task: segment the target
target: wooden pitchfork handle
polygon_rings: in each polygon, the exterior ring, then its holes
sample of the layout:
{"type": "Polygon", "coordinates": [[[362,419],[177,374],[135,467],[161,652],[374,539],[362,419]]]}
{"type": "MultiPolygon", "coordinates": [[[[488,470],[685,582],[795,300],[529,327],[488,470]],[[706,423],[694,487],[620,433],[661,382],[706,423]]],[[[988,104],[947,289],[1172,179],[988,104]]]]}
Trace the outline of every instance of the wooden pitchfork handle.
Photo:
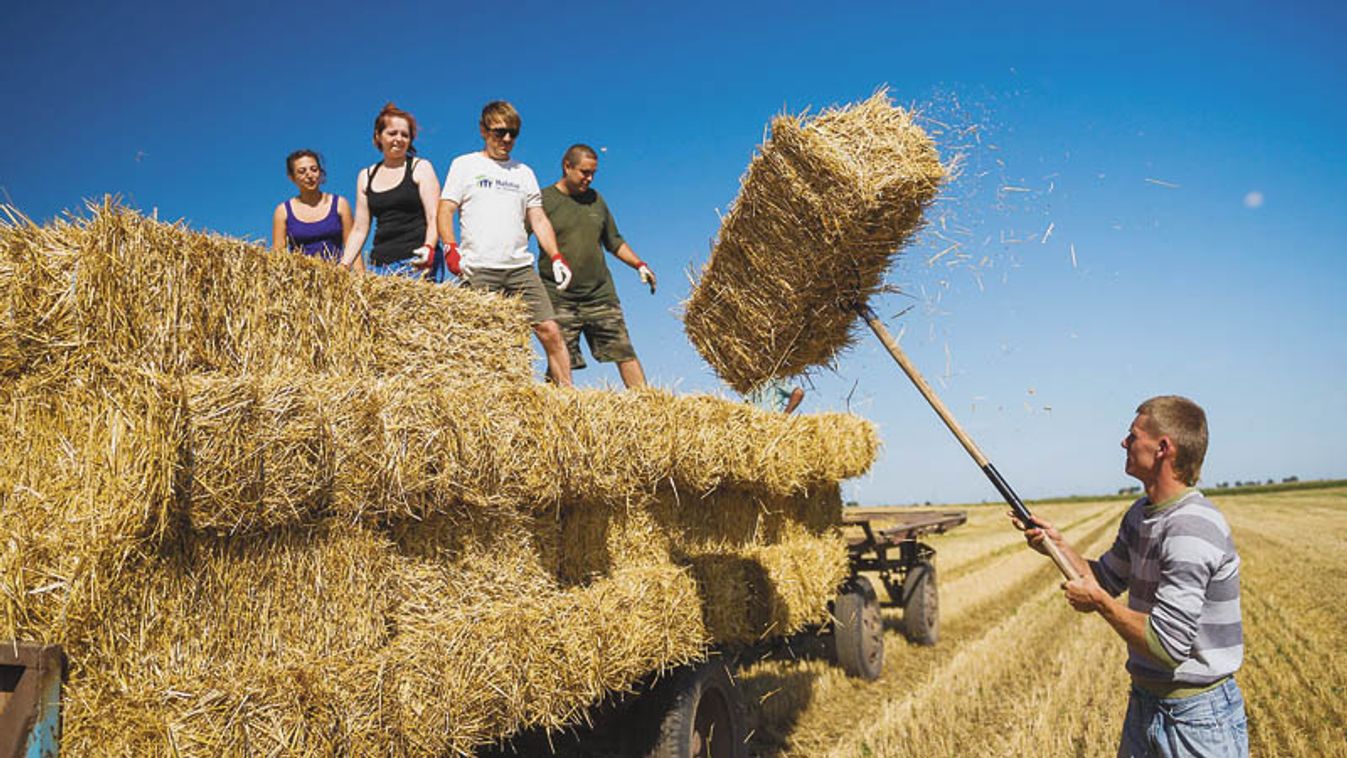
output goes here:
{"type": "MultiPolygon", "coordinates": [[[[1012,510],[1017,519],[1027,527],[1036,526],[1031,513],[1010,486],[958,424],[940,399],[900,348],[887,329],[868,305],[860,304],[855,306],[855,310],[873,331],[912,382],[992,483],[1012,510]]],[[[1068,560],[1057,545],[1045,534],[1042,544],[1050,557],[1064,576],[1069,580],[1080,579],[1080,574],[1068,560]]]]}

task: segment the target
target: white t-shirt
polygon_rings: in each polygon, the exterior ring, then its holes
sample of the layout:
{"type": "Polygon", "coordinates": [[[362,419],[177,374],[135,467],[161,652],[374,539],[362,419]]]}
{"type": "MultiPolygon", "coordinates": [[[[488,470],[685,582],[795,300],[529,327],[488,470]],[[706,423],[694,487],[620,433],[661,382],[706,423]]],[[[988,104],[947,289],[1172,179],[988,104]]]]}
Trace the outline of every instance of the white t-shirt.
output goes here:
{"type": "Polygon", "coordinates": [[[541,193],[535,175],[527,165],[514,160],[496,161],[479,151],[456,157],[451,164],[444,183],[441,198],[457,203],[460,216],[460,256],[470,267],[482,269],[510,269],[533,265],[533,256],[528,249],[528,236],[525,225],[526,208],[542,206],[541,193]]]}

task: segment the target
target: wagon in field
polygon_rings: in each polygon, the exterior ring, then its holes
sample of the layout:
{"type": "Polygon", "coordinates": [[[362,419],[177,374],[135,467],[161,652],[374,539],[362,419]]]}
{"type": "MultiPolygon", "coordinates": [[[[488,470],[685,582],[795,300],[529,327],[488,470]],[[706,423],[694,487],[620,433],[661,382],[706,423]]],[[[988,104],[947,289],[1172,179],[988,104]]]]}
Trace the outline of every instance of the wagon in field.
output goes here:
{"type": "Polygon", "coordinates": [[[839,592],[833,613],[834,636],[838,663],[851,675],[870,680],[877,679],[882,671],[883,654],[881,606],[903,608],[903,629],[912,642],[927,645],[935,644],[939,635],[939,607],[934,548],[920,540],[926,535],[943,533],[965,523],[968,515],[963,511],[913,511],[905,509],[881,508],[877,509],[849,509],[842,520],[852,534],[848,539],[850,576],[839,592]],[[887,601],[880,600],[871,581],[865,574],[874,574],[887,594],[887,601]]]}

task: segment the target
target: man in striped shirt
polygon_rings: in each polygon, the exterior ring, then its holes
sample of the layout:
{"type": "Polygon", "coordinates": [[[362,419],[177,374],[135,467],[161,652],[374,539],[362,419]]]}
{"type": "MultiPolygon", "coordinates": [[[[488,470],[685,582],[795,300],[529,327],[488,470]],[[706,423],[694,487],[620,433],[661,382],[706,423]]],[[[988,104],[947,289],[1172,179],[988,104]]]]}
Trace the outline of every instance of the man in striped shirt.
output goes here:
{"type": "Polygon", "coordinates": [[[1142,403],[1122,445],[1127,451],[1125,473],[1141,481],[1146,494],[1127,510],[1113,546],[1098,560],[1086,561],[1063,540],[1059,532],[1042,519],[1024,531],[1029,544],[1042,553],[1044,537],[1054,540],[1083,577],[1063,584],[1067,601],[1079,612],[1098,612],[1128,644],[1132,688],[1118,756],[1242,756],[1248,754],[1247,725],[1242,694],[1233,677],[1242,662],[1243,640],[1239,595],[1239,560],[1228,525],[1220,511],[1195,488],[1207,447],[1206,413],[1188,398],[1161,395],[1142,403]],[[1125,589],[1129,592],[1126,605],[1116,599],[1125,589]]]}

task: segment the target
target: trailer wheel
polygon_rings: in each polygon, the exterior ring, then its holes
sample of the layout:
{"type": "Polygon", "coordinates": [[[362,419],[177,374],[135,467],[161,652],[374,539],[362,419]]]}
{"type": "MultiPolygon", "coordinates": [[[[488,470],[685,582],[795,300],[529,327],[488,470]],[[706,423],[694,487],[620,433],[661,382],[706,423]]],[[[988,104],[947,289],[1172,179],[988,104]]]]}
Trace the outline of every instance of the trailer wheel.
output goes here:
{"type": "Polygon", "coordinates": [[[659,721],[658,742],[646,758],[740,758],[745,755],[745,750],[739,690],[723,662],[713,661],[690,670],[666,683],[668,691],[664,700],[668,705],[659,721]]]}
{"type": "Polygon", "coordinates": [[[939,607],[935,565],[923,561],[910,571],[904,585],[904,611],[903,618],[906,634],[910,641],[923,645],[933,645],[938,641],[939,631],[939,607]]]}
{"type": "Polygon", "coordinates": [[[882,672],[884,660],[883,623],[879,601],[870,581],[864,577],[854,577],[840,590],[834,606],[834,640],[838,663],[848,675],[870,681],[878,679],[882,672]]]}

